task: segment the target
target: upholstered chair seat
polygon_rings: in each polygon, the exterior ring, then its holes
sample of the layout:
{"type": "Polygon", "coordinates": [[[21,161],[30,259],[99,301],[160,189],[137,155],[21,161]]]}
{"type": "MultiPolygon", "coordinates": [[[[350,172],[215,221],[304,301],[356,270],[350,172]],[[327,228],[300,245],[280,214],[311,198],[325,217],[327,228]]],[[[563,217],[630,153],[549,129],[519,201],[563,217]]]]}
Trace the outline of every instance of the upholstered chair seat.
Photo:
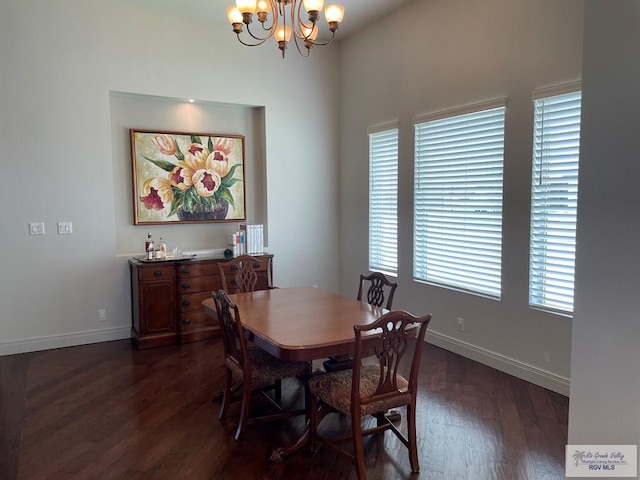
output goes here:
{"type": "MultiPolygon", "coordinates": [[[[303,377],[311,372],[309,362],[293,362],[283,361],[275,357],[258,347],[254,346],[247,348],[247,354],[251,368],[251,385],[253,389],[266,384],[270,384],[276,381],[284,378],[297,377],[303,377]]],[[[231,358],[227,357],[225,361],[226,366],[231,369],[235,377],[242,378],[244,368],[231,358]]]]}
{"type": "MultiPolygon", "coordinates": [[[[309,380],[309,391],[318,397],[322,402],[347,415],[351,413],[352,378],[353,374],[352,370],[343,370],[313,377],[309,380]]],[[[376,366],[363,366],[360,375],[360,398],[370,398],[374,396],[380,382],[380,367],[376,366]]],[[[379,397],[373,403],[361,404],[360,411],[362,416],[383,412],[389,409],[405,405],[410,398],[407,392],[408,397],[404,398],[396,393],[393,397],[383,398],[379,397]]],[[[398,374],[395,379],[399,391],[406,393],[409,383],[405,378],[398,374]]]]}

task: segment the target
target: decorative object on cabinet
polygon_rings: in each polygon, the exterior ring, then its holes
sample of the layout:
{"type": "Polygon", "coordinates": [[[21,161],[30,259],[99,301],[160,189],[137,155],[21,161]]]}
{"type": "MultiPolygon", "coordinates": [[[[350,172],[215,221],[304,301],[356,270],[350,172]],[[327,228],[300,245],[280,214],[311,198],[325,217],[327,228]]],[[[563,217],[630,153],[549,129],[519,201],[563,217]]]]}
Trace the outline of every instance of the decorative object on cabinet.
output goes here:
{"type": "MultiPolygon", "coordinates": [[[[224,256],[214,257],[152,261],[134,258],[129,260],[131,277],[132,305],[132,329],[131,334],[133,341],[139,348],[143,348],[202,340],[219,336],[219,326],[217,321],[206,314],[201,304],[203,300],[211,297],[211,292],[223,288],[218,263],[226,261],[224,256]]],[[[257,260],[269,259],[269,269],[263,269],[257,272],[256,290],[267,289],[272,277],[272,255],[267,254],[253,257],[257,260]]],[[[239,289],[231,284],[228,289],[228,293],[237,293],[239,289]]]]}
{"type": "Polygon", "coordinates": [[[134,225],[151,224],[219,222],[245,220],[244,136],[238,135],[204,134],[144,131],[130,129],[133,177],[134,225]]]}

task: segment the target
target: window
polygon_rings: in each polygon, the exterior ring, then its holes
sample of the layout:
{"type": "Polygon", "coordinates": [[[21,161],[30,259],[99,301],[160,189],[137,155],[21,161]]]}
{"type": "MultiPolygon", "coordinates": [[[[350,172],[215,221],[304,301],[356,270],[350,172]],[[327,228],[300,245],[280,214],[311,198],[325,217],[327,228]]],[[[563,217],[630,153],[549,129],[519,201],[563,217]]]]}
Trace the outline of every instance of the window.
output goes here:
{"type": "Polygon", "coordinates": [[[369,136],[369,269],[392,275],[397,275],[397,202],[398,180],[398,128],[387,125],[386,129],[368,132],[369,136]]]}
{"type": "Polygon", "coordinates": [[[415,279],[498,298],[501,294],[501,256],[504,132],[506,101],[501,100],[415,119],[414,255],[413,274],[415,279]]]}
{"type": "Polygon", "coordinates": [[[580,134],[581,92],[575,92],[552,95],[547,91],[534,94],[534,133],[532,181],[530,238],[529,301],[530,306],[571,314],[573,310],[574,277],[580,134]]]}

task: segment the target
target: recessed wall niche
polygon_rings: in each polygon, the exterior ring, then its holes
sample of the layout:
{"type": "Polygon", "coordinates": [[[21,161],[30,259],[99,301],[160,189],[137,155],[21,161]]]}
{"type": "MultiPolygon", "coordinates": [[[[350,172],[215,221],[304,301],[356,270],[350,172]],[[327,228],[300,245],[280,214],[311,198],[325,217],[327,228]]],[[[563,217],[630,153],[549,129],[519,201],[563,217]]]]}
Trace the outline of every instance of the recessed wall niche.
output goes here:
{"type": "Polygon", "coordinates": [[[265,147],[265,116],[264,107],[197,101],[193,102],[183,99],[119,92],[109,92],[110,118],[116,230],[116,252],[120,257],[142,254],[147,233],[151,233],[156,240],[162,237],[170,250],[177,246],[186,251],[203,251],[225,249],[230,233],[237,231],[238,223],[175,224],[134,226],[132,172],[130,141],[130,129],[181,132],[190,132],[243,135],[245,139],[245,184],[247,224],[265,224],[265,244],[267,240],[267,189],[265,147]]]}

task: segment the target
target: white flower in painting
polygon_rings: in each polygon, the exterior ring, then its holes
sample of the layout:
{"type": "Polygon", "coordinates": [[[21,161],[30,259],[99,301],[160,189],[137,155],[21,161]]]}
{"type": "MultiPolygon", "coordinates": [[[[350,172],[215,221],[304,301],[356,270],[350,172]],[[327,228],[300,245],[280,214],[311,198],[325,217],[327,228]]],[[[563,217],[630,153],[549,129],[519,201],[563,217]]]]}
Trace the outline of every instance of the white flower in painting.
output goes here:
{"type": "Polygon", "coordinates": [[[184,153],[184,159],[185,163],[195,171],[206,168],[206,161],[210,153],[208,149],[199,143],[192,143],[189,147],[184,153]]]}
{"type": "Polygon", "coordinates": [[[196,171],[192,177],[193,184],[198,194],[202,197],[211,197],[219,189],[221,181],[220,175],[213,170],[201,169],[196,171]]]}

